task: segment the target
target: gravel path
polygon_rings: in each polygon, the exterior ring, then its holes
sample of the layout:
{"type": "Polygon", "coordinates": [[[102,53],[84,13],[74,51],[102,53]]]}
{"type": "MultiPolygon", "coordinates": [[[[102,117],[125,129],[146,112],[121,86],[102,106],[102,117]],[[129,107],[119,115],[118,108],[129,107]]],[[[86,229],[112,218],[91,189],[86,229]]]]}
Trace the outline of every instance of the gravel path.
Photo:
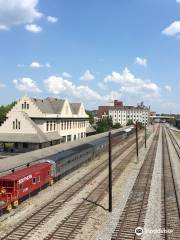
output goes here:
{"type": "MultiPolygon", "coordinates": [[[[102,181],[107,174],[107,170],[105,168],[104,172],[103,170],[99,176],[94,180],[85,186],[84,187],[81,192],[73,197],[73,199],[63,205],[63,208],[61,208],[57,211],[56,212],[51,219],[50,219],[37,230],[38,229],[36,229],[30,233],[29,238],[30,240],[34,240],[39,239],[37,240],[42,240],[57,227],[58,224],[66,217],[71,214],[71,213],[79,203],[83,202],[83,199],[87,198],[87,195],[95,189],[98,184],[102,181]]],[[[113,162],[112,166],[113,168],[118,164],[121,159],[126,157],[128,153],[132,150],[135,145],[133,145],[125,152],[115,161],[113,162]]]]}
{"type": "MultiPolygon", "coordinates": [[[[137,165],[136,157],[133,158],[131,163],[127,167],[123,173],[113,187],[113,212],[111,213],[105,211],[101,208],[96,208],[92,215],[89,219],[87,223],[82,229],[80,233],[76,236],[75,240],[85,240],[83,239],[90,240],[106,240],[111,239],[111,236],[116,226],[120,216],[123,210],[136,178],[138,174],[144,160],[144,157],[149,148],[153,138],[154,134],[152,134],[147,142],[147,149],[142,148],[140,151],[139,163],[137,165]]],[[[100,203],[104,206],[107,206],[108,201],[107,197],[100,203]]]]}

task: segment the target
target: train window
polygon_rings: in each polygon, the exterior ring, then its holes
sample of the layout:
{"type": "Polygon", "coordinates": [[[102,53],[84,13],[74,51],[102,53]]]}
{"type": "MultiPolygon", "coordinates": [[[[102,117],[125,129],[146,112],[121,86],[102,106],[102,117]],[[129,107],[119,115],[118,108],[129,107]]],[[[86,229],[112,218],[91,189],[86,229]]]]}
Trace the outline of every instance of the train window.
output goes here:
{"type": "Polygon", "coordinates": [[[36,178],[33,178],[32,181],[33,184],[37,183],[36,182],[36,178]]]}
{"type": "Polygon", "coordinates": [[[48,171],[48,177],[50,175],[50,171],[48,171]]]}
{"type": "Polygon", "coordinates": [[[40,176],[36,177],[36,182],[39,183],[40,181],[40,176]]]}
{"type": "Polygon", "coordinates": [[[23,184],[21,182],[19,185],[19,189],[22,189],[23,188],[23,184]]]}

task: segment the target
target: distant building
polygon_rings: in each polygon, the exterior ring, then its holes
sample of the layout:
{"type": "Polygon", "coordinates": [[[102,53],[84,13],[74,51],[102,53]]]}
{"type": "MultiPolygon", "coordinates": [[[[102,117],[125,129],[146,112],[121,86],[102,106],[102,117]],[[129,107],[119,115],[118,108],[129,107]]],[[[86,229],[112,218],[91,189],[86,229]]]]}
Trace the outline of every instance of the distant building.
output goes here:
{"type": "Polygon", "coordinates": [[[66,100],[54,98],[38,99],[25,96],[21,98],[7,115],[7,120],[0,127],[0,143],[14,143],[15,151],[19,152],[23,152],[37,149],[45,147],[63,142],[73,141],[87,137],[85,136],[90,126],[89,123],[89,117],[86,113],[84,107],[82,103],[70,103],[66,100]]]}
{"type": "Polygon", "coordinates": [[[103,106],[99,106],[97,112],[97,118],[100,119],[106,117],[108,117],[109,110],[114,108],[123,107],[123,103],[122,101],[114,100],[114,102],[112,104],[103,106]]]}
{"type": "Polygon", "coordinates": [[[109,109],[109,114],[107,115],[112,118],[113,124],[119,123],[122,125],[126,125],[130,119],[131,120],[132,120],[134,124],[137,121],[142,123],[145,124],[149,124],[149,108],[142,106],[144,107],[136,106],[138,107],[128,106],[124,106],[122,107],[118,107],[109,109]]]}
{"type": "Polygon", "coordinates": [[[151,110],[150,115],[151,116],[156,116],[156,112],[152,112],[151,110]]]}

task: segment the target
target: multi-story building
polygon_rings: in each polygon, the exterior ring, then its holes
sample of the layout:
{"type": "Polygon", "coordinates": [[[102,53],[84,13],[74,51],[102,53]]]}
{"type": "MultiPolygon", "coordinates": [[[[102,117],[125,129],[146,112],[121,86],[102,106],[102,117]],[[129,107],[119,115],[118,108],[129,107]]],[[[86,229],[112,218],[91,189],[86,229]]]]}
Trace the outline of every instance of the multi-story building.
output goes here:
{"type": "Polygon", "coordinates": [[[123,107],[123,103],[122,101],[114,100],[114,102],[108,105],[102,106],[98,106],[97,115],[98,119],[99,119],[103,118],[108,117],[109,111],[111,109],[113,109],[119,107],[123,107]]]}
{"type": "Polygon", "coordinates": [[[86,114],[85,109],[82,103],[69,103],[67,100],[63,100],[55,98],[38,99],[25,96],[21,98],[7,115],[7,119],[0,127],[0,143],[13,143],[16,152],[22,152],[36,149],[45,147],[56,144],[62,142],[74,141],[86,137],[87,130],[89,127],[89,116],[86,114]]]}
{"type": "Polygon", "coordinates": [[[114,108],[109,110],[109,117],[111,117],[113,122],[113,124],[119,123],[122,125],[126,125],[130,119],[131,120],[132,120],[134,124],[137,121],[142,123],[145,124],[149,124],[149,108],[143,107],[123,106],[125,107],[114,108]]]}

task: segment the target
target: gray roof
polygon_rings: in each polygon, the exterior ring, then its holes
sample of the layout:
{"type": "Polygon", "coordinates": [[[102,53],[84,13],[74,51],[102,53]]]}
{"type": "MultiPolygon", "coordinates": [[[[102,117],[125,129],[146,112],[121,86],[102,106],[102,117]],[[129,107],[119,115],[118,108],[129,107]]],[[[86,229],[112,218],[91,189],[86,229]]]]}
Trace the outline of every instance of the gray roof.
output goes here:
{"type": "Polygon", "coordinates": [[[33,143],[42,143],[49,142],[54,140],[58,140],[62,138],[57,132],[51,132],[49,133],[43,133],[43,135],[33,134],[14,133],[0,133],[0,142],[8,142],[13,143],[17,142],[22,143],[20,142],[33,143]]]}
{"type": "Polygon", "coordinates": [[[55,114],[60,114],[62,110],[64,102],[65,102],[65,100],[54,98],[49,98],[49,97],[45,99],[39,99],[33,98],[31,99],[34,103],[39,109],[40,111],[44,113],[55,114]]]}
{"type": "Polygon", "coordinates": [[[79,111],[81,104],[82,103],[70,103],[70,105],[72,113],[77,115],[79,111]]]}
{"type": "Polygon", "coordinates": [[[91,125],[86,128],[86,133],[92,133],[97,131],[95,130],[91,125]]]}

